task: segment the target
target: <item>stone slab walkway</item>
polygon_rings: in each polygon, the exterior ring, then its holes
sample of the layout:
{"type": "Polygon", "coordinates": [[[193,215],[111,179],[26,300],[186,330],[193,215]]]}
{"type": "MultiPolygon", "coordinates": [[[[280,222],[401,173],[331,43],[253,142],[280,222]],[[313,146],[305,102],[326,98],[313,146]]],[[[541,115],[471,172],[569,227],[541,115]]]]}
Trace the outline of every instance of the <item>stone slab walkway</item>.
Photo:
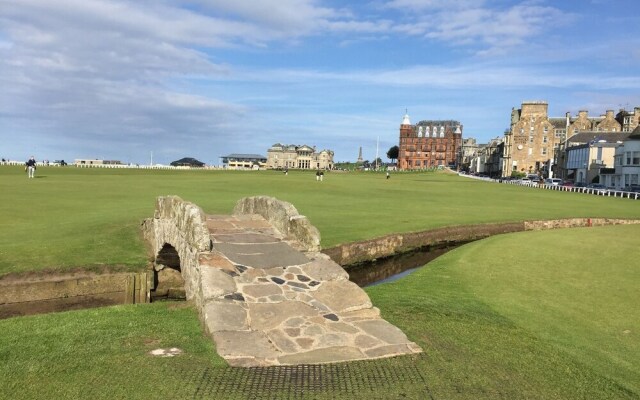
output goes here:
{"type": "Polygon", "coordinates": [[[205,221],[212,243],[212,251],[199,254],[203,306],[202,314],[207,329],[214,339],[218,353],[234,366],[256,366],[310,364],[388,357],[422,352],[419,346],[409,340],[401,330],[384,320],[361,288],[349,281],[347,273],[327,256],[319,252],[307,251],[298,243],[287,239],[264,218],[258,215],[207,215],[205,221]]]}

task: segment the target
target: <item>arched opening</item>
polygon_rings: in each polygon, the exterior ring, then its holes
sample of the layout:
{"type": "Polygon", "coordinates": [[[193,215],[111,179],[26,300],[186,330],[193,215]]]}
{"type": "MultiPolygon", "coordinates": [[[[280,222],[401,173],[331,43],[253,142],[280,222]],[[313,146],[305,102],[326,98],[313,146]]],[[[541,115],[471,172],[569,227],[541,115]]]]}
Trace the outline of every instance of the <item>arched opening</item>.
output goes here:
{"type": "Polygon", "coordinates": [[[151,292],[151,301],[168,300],[186,300],[184,279],[181,274],[180,258],[178,253],[172,245],[165,243],[157,255],[153,266],[154,274],[154,288],[151,292]]]}

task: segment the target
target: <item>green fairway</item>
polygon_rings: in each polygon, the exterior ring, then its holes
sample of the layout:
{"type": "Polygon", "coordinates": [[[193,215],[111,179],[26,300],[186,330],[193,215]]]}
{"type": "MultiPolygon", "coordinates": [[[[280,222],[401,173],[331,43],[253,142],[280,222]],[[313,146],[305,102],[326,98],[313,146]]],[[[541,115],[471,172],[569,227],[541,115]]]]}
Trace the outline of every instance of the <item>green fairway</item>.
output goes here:
{"type": "Polygon", "coordinates": [[[321,231],[323,247],[381,236],[388,233],[417,231],[444,226],[479,223],[572,217],[599,217],[638,218],[640,204],[634,201],[481,182],[444,173],[394,173],[388,181],[382,173],[327,173],[324,182],[316,182],[314,172],[290,171],[288,176],[276,171],[192,171],[113,169],[81,169],[73,167],[40,167],[36,179],[28,180],[22,168],[3,166],[0,170],[0,274],[46,269],[93,268],[106,265],[122,269],[134,270],[143,268],[147,261],[139,230],[141,220],[152,216],[156,197],[160,195],[177,195],[200,206],[208,213],[230,213],[236,201],[242,197],[254,195],[270,195],[294,204],[321,231]]]}
{"type": "MultiPolygon", "coordinates": [[[[640,398],[640,336],[640,297],[636,295],[640,278],[638,238],[640,225],[518,233],[497,236],[462,246],[403,279],[366,289],[386,319],[400,327],[426,351],[423,358],[406,357],[353,364],[337,389],[329,381],[299,398],[318,399],[634,399],[640,398]],[[387,371],[411,371],[417,369],[425,382],[401,383],[387,371]],[[370,378],[372,383],[361,387],[370,378]]],[[[132,399],[161,398],[217,398],[221,399],[288,398],[286,390],[273,389],[258,371],[229,369],[215,353],[210,340],[202,334],[194,311],[172,303],[124,306],[0,320],[0,375],[6,383],[0,386],[0,398],[23,399],[56,398],[132,399]],[[185,351],[176,358],[151,358],[149,350],[175,346],[185,351]]]]}
{"type": "Polygon", "coordinates": [[[640,283],[640,249],[637,245],[640,225],[520,233],[497,236],[468,244],[433,261],[429,266],[397,282],[369,288],[369,292],[375,304],[380,305],[386,317],[419,342],[434,361],[434,365],[428,367],[434,391],[451,389],[452,384],[466,393],[501,392],[505,398],[614,398],[638,398],[640,394],[640,336],[640,298],[637,290],[640,283]]]}

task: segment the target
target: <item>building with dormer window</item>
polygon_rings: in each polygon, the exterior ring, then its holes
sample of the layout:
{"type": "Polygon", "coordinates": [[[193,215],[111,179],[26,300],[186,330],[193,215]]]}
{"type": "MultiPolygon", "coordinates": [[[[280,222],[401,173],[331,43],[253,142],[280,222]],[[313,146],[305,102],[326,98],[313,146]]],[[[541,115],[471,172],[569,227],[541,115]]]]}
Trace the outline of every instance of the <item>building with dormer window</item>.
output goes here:
{"type": "Polygon", "coordinates": [[[589,116],[588,111],[582,110],[573,118],[569,112],[562,117],[548,117],[548,103],[544,101],[524,101],[519,109],[512,108],[510,130],[506,132],[503,156],[502,176],[510,176],[513,172],[528,173],[533,173],[546,177],[550,177],[550,165],[552,175],[554,170],[556,174],[560,173],[559,168],[566,160],[562,160],[569,139],[583,132],[593,132],[612,135],[623,131],[623,127],[616,118],[612,110],[607,110],[605,114],[595,117],[589,116]]]}
{"type": "Polygon", "coordinates": [[[277,143],[267,150],[267,168],[274,169],[322,169],[324,170],[333,169],[334,162],[333,160],[334,152],[326,149],[317,152],[315,146],[301,145],[285,145],[277,143]]]}
{"type": "Polygon", "coordinates": [[[400,138],[398,164],[399,170],[415,170],[449,166],[455,168],[458,160],[462,141],[462,123],[452,120],[423,120],[412,126],[408,114],[405,114],[400,129],[400,138]]]}

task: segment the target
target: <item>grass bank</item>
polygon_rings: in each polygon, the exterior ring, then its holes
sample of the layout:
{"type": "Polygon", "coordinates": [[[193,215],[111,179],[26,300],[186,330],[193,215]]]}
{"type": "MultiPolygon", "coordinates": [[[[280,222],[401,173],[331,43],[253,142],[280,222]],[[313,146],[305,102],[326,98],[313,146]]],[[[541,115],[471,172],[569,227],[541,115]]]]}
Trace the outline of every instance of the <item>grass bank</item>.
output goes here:
{"type": "Polygon", "coordinates": [[[316,182],[313,172],[290,171],[288,176],[276,171],[182,171],[115,169],[89,169],[50,167],[39,168],[36,179],[27,179],[21,167],[2,166],[0,170],[0,274],[46,269],[97,268],[107,264],[125,270],[138,270],[147,263],[138,227],[142,219],[152,216],[155,198],[160,195],[177,195],[200,206],[208,213],[230,213],[236,201],[241,197],[255,195],[270,195],[292,203],[321,231],[323,247],[382,236],[389,233],[417,231],[444,226],[479,223],[572,217],[638,218],[638,203],[633,201],[480,182],[443,173],[396,173],[387,181],[382,173],[327,173],[323,182],[316,182]]]}
{"type": "MultiPolygon", "coordinates": [[[[511,234],[497,236],[462,246],[399,281],[366,289],[387,320],[400,327],[427,352],[422,358],[400,358],[353,365],[339,387],[326,383],[300,397],[312,399],[384,399],[399,398],[422,399],[639,399],[640,369],[636,362],[640,357],[640,299],[637,295],[640,273],[637,263],[640,253],[637,243],[640,226],[618,226],[511,234]],[[410,371],[417,369],[425,381],[400,384],[388,371],[410,371]],[[362,389],[366,379],[375,382],[362,389]]],[[[201,333],[195,311],[167,304],[135,305],[2,320],[0,326],[0,374],[6,383],[0,386],[0,398],[24,399],[53,398],[139,399],[153,397],[244,399],[249,398],[287,398],[283,388],[273,391],[259,373],[232,370],[214,353],[211,342],[201,333]],[[153,359],[147,354],[153,348],[178,346],[186,353],[175,358],[153,359]]]]}

